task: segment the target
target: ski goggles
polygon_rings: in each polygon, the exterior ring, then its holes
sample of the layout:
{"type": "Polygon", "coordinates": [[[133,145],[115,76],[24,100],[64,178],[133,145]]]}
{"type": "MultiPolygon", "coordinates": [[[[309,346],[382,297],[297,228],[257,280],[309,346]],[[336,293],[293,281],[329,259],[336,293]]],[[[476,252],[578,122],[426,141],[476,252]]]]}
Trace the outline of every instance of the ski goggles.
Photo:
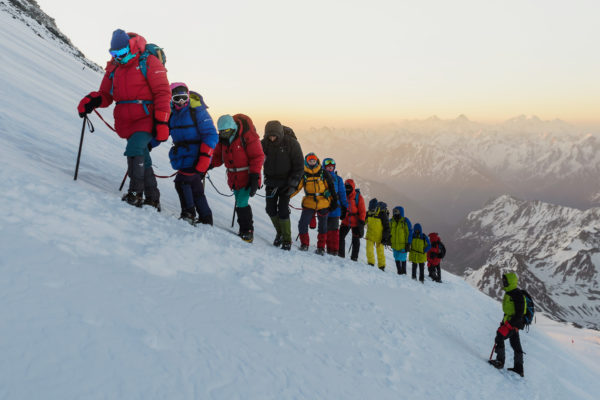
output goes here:
{"type": "Polygon", "coordinates": [[[109,50],[109,52],[114,59],[119,60],[126,56],[130,52],[130,48],[129,45],[125,47],[120,49],[114,50],[109,50]]]}
{"type": "Polygon", "coordinates": [[[235,134],[236,130],[231,128],[227,129],[221,130],[220,129],[218,133],[220,138],[224,139],[228,139],[233,135],[235,134]]]}
{"type": "Polygon", "coordinates": [[[335,167],[336,165],[335,160],[331,158],[327,158],[323,161],[323,165],[326,167],[331,166],[335,167]]]}
{"type": "Polygon", "coordinates": [[[187,93],[184,93],[180,94],[176,94],[172,96],[172,101],[175,103],[184,103],[188,101],[189,100],[189,96],[187,93]]]}

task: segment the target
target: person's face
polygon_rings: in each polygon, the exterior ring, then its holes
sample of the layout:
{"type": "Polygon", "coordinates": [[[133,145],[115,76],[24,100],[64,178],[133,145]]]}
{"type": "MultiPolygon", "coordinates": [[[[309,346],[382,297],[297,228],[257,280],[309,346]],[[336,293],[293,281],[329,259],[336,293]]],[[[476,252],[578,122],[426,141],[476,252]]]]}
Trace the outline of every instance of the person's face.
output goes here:
{"type": "Polygon", "coordinates": [[[334,172],[335,168],[335,166],[333,165],[328,165],[327,167],[326,165],[326,170],[330,172],[334,172]]]}
{"type": "Polygon", "coordinates": [[[270,136],[268,137],[271,142],[275,142],[277,140],[277,136],[271,135],[273,136],[270,136]]]}
{"type": "Polygon", "coordinates": [[[312,158],[307,160],[307,164],[312,168],[312,167],[316,166],[317,162],[317,159],[316,158],[312,158]]]}

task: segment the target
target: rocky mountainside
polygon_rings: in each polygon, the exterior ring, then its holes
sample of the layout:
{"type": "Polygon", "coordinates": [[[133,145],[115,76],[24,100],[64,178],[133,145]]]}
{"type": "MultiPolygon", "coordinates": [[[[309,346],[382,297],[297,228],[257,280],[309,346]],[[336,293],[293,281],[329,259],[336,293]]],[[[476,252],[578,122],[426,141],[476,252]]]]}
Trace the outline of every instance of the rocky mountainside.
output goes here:
{"type": "Polygon", "coordinates": [[[81,60],[85,66],[98,71],[102,71],[101,67],[87,59],[83,53],[76,47],[72,43],[69,38],[60,31],[56,24],[54,19],[49,16],[43,11],[35,0],[0,0],[0,11],[6,12],[16,19],[20,20],[25,25],[34,31],[37,36],[43,39],[55,41],[64,50],[81,60]]]}
{"type": "Polygon", "coordinates": [[[572,322],[585,327],[600,329],[600,276],[598,268],[600,264],[600,208],[591,208],[586,211],[535,201],[525,201],[504,195],[487,204],[484,208],[470,213],[457,232],[453,245],[456,253],[452,264],[445,266],[452,272],[464,276],[467,281],[492,297],[499,298],[503,295],[500,283],[502,272],[513,269],[518,274],[521,286],[527,288],[540,308],[558,320],[572,322]]]}

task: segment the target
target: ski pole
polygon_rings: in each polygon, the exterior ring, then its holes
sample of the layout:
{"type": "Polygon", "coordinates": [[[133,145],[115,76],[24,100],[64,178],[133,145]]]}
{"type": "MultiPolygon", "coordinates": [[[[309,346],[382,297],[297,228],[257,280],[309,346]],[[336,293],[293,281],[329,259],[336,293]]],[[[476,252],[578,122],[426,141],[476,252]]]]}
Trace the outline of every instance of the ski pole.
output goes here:
{"type": "Polygon", "coordinates": [[[91,122],[87,117],[87,114],[83,119],[81,134],[76,165],[74,176],[74,180],[77,180],[81,154],[82,150],[82,146],[83,142],[86,123],[87,121],[90,132],[90,133],[94,132],[94,128],[91,122]]]}
{"type": "Polygon", "coordinates": [[[126,172],[119,188],[119,191],[121,191],[124,185],[128,175],[128,171],[126,171],[126,172]]]}
{"type": "Polygon", "coordinates": [[[492,351],[490,355],[490,358],[489,358],[491,361],[496,347],[496,343],[495,342],[492,350],[492,351]]]}

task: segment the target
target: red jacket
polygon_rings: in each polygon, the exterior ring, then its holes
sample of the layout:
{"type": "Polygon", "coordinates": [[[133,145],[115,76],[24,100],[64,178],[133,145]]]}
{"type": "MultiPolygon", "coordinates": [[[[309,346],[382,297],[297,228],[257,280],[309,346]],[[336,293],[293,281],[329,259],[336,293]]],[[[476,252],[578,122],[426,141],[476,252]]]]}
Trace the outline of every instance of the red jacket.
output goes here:
{"type": "Polygon", "coordinates": [[[441,259],[445,256],[446,250],[438,234],[434,232],[428,235],[430,240],[431,245],[430,249],[427,253],[428,266],[436,266],[440,265],[441,259]]]}
{"type": "Polygon", "coordinates": [[[233,117],[238,127],[238,131],[234,140],[230,145],[223,144],[220,140],[215,148],[212,162],[212,166],[217,167],[224,163],[228,170],[228,184],[231,189],[236,190],[245,188],[249,182],[249,173],[254,173],[259,175],[259,187],[261,184],[261,172],[265,157],[260,140],[252,121],[248,116],[241,114],[236,114],[233,117]],[[242,136],[246,145],[244,147],[242,143],[242,136]],[[243,169],[240,171],[234,171],[229,169],[243,169]]]}
{"type": "Polygon", "coordinates": [[[347,195],[348,207],[346,216],[342,222],[342,224],[347,226],[354,227],[358,226],[358,221],[362,221],[364,223],[366,216],[366,209],[363,196],[359,193],[357,197],[357,195],[354,181],[351,179],[347,179],[344,184],[348,184],[352,187],[352,191],[347,195]],[[356,200],[358,196],[358,202],[356,200]]]}
{"type": "Polygon", "coordinates": [[[117,64],[114,60],[109,61],[106,67],[106,72],[100,86],[99,93],[102,98],[101,107],[108,107],[113,101],[117,102],[131,100],[149,100],[154,102],[145,107],[141,104],[134,104],[128,103],[116,105],[113,112],[117,134],[123,138],[129,138],[134,132],[141,131],[153,133],[154,120],[165,122],[169,120],[171,95],[166,68],[155,56],[151,55],[147,58],[147,79],[139,68],[139,56],[145,49],[146,41],[143,37],[133,33],[127,33],[131,37],[129,43],[131,52],[139,54],[125,65],[117,64]],[[113,78],[110,77],[114,70],[113,78]]]}

